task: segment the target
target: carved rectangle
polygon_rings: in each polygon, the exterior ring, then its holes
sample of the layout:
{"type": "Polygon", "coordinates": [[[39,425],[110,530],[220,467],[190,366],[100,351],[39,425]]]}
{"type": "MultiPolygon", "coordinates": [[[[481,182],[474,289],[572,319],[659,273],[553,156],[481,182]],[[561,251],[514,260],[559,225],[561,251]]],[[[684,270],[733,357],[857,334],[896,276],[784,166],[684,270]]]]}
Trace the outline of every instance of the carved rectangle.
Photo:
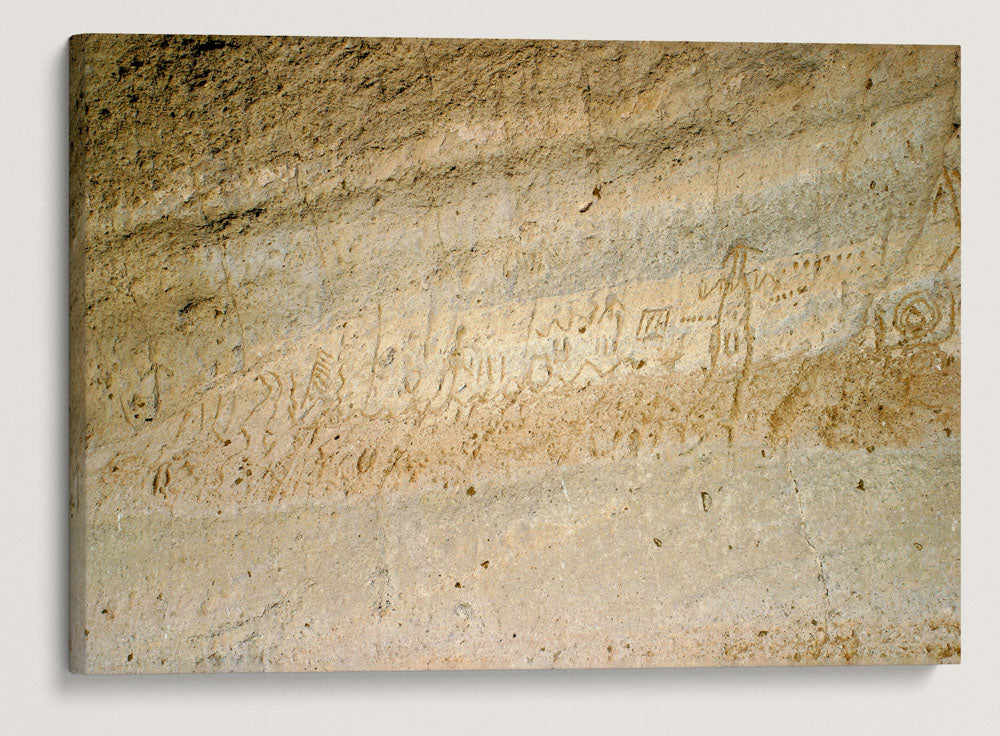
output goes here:
{"type": "Polygon", "coordinates": [[[641,340],[662,339],[665,335],[669,322],[671,311],[669,307],[660,307],[662,308],[644,309],[640,315],[636,336],[641,340]]]}

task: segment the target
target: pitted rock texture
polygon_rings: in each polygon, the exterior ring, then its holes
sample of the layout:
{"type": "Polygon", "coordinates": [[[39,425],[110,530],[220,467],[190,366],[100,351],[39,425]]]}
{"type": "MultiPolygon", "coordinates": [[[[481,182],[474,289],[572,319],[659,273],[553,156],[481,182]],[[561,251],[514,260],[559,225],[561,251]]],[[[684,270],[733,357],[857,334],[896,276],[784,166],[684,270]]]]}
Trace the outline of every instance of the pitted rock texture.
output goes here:
{"type": "Polygon", "coordinates": [[[78,671],[101,672],[953,662],[960,658],[960,59],[956,47],[80,35],[71,41],[71,661],[78,671]]]}

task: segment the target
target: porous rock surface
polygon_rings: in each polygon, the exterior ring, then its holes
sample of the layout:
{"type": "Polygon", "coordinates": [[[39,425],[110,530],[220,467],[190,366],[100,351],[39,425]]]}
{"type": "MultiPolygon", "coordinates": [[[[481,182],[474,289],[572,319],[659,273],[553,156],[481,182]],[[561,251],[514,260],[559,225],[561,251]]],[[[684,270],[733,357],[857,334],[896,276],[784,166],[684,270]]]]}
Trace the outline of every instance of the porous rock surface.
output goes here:
{"type": "Polygon", "coordinates": [[[953,662],[959,660],[960,117],[958,48],[941,47],[219,37],[81,36],[71,40],[71,665],[78,671],[101,672],[953,662]]]}

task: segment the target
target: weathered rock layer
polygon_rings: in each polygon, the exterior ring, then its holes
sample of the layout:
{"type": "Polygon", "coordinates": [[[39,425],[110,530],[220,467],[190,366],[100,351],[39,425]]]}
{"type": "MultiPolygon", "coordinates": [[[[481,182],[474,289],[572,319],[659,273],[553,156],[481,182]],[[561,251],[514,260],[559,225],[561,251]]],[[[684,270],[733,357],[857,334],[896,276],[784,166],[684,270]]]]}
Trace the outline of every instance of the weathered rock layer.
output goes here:
{"type": "Polygon", "coordinates": [[[955,47],[843,46],[85,36],[71,44],[72,202],[73,663],[86,671],[143,671],[957,661],[959,655],[960,229],[959,66],[955,47]]]}

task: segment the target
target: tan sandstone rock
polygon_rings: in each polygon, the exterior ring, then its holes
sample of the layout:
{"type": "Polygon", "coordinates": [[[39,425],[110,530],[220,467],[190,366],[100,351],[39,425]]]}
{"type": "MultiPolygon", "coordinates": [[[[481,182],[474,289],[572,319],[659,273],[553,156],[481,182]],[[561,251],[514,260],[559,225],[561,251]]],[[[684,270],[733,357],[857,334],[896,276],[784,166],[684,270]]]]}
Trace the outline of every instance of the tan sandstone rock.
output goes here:
{"type": "Polygon", "coordinates": [[[77,671],[102,672],[954,662],[959,660],[960,241],[959,60],[956,47],[140,36],[89,36],[71,41],[71,661],[77,671]]]}

